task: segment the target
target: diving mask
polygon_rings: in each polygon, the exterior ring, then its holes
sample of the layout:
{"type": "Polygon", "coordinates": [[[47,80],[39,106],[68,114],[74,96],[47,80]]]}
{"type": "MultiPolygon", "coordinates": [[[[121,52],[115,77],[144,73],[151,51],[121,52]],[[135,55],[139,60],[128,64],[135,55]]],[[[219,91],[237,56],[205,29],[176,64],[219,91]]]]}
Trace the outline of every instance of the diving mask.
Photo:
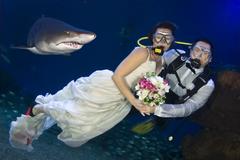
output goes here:
{"type": "Polygon", "coordinates": [[[209,58],[211,56],[211,52],[210,49],[200,46],[196,46],[193,48],[194,54],[195,52],[194,56],[199,57],[203,55],[201,54],[208,55],[209,55],[209,58]]]}
{"type": "Polygon", "coordinates": [[[153,40],[158,43],[160,42],[168,44],[168,45],[171,44],[172,40],[173,42],[173,35],[169,33],[163,32],[158,32],[154,34],[153,35],[153,40]]]}
{"type": "Polygon", "coordinates": [[[202,46],[195,46],[193,49],[192,56],[195,58],[201,58],[203,56],[207,56],[208,57],[208,61],[211,62],[211,59],[212,55],[211,50],[202,46]]]}

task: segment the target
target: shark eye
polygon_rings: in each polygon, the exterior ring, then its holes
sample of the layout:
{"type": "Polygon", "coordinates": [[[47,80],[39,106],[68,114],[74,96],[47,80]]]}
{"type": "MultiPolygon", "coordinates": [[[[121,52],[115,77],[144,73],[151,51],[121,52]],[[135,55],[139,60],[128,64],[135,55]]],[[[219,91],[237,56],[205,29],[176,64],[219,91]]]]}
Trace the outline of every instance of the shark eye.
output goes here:
{"type": "Polygon", "coordinates": [[[69,31],[65,31],[65,33],[69,35],[71,33],[69,31]]]}

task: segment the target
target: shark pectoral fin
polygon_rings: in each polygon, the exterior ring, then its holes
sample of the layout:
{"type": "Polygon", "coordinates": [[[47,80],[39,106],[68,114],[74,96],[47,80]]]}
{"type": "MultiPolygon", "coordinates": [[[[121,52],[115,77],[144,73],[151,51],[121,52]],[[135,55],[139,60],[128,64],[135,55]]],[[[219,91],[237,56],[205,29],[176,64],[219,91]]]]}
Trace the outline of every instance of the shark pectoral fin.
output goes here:
{"type": "Polygon", "coordinates": [[[34,53],[38,53],[36,54],[42,53],[38,51],[36,47],[32,47],[18,46],[12,46],[9,48],[16,49],[23,49],[28,50],[34,53]]]}

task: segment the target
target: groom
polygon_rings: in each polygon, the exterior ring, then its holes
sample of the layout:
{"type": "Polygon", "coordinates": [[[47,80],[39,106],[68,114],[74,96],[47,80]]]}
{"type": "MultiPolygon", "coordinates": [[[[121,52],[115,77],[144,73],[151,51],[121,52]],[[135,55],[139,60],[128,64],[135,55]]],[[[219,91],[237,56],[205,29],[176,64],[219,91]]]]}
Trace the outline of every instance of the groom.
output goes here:
{"type": "Polygon", "coordinates": [[[163,57],[164,63],[164,68],[160,75],[165,78],[168,82],[170,86],[170,92],[166,96],[166,103],[158,106],[153,107],[149,107],[145,113],[152,113],[159,117],[184,117],[188,116],[200,108],[205,104],[212,93],[214,89],[214,83],[210,76],[209,64],[212,60],[212,56],[213,46],[209,40],[205,39],[197,39],[192,45],[190,52],[190,57],[185,57],[185,55],[178,50],[172,49],[164,53],[163,57]]]}

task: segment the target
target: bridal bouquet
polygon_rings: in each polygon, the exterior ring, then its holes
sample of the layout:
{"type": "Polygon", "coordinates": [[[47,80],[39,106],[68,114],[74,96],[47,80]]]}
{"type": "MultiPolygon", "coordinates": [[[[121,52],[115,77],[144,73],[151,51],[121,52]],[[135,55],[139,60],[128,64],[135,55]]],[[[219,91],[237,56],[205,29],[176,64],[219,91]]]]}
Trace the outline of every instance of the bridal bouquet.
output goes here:
{"type": "Polygon", "coordinates": [[[135,87],[136,95],[137,95],[139,100],[140,100],[145,104],[151,106],[156,106],[164,103],[166,98],[165,95],[165,93],[169,92],[169,88],[168,82],[161,77],[156,75],[156,73],[154,72],[146,72],[143,77],[139,79],[139,80],[136,86],[135,87]]]}

